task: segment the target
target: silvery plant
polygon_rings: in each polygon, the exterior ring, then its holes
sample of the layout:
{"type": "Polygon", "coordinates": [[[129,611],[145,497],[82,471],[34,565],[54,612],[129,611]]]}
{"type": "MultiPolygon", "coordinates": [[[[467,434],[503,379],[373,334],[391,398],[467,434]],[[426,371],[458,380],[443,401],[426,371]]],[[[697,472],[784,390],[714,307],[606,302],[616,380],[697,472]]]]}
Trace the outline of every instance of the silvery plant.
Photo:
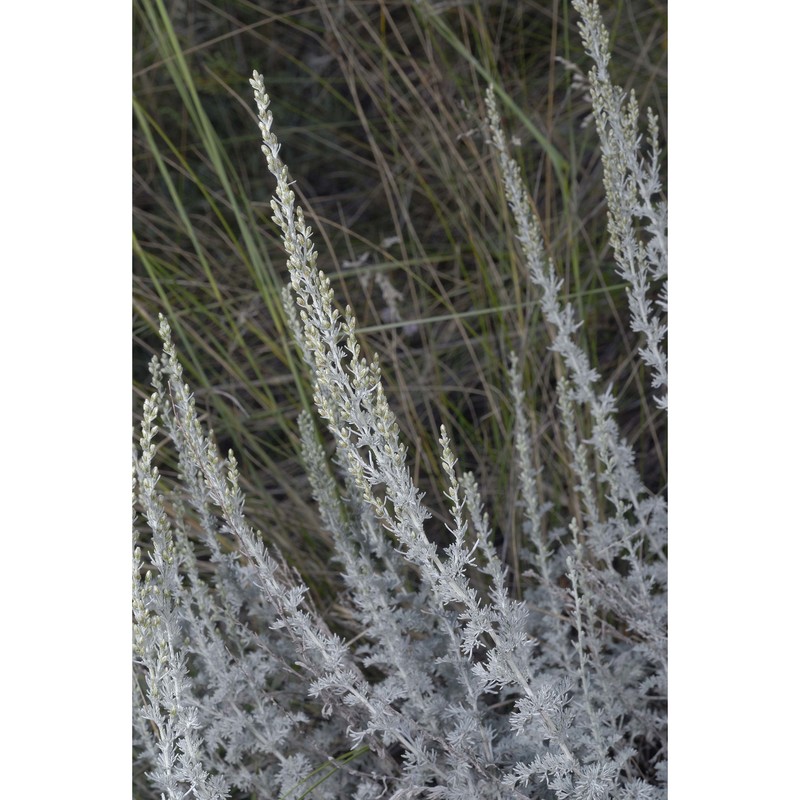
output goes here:
{"type": "MultiPolygon", "coordinates": [[[[518,496],[506,499],[523,510],[526,534],[521,589],[512,593],[475,477],[462,471],[446,428],[439,431],[444,497],[450,512],[448,544],[435,543],[428,531],[431,514],[409,468],[408,449],[384,391],[379,361],[363,357],[353,312],[337,306],[276,139],[263,77],[254,72],[251,82],[267,166],[277,183],[271,207],[283,239],[290,280],[284,306],[312,380],[317,419],[305,413],[298,420],[303,460],[322,524],[334,543],[349,612],[360,634],[346,642],[310,600],[308,587],[248,520],[234,453],[222,456],[201,422],[166,321],[161,320],[162,355],[151,364],[153,392],[144,404],[134,459],[133,641],[134,745],[142,796],[170,798],[352,798],[356,800],[531,798],[645,800],[666,797],[667,727],[666,502],[643,487],[632,449],[619,433],[612,387],[604,387],[576,333],[581,322],[568,302],[501,124],[493,90],[486,91],[488,145],[500,170],[519,245],[515,260],[534,286],[558,369],[558,419],[580,508],[560,525],[543,524],[548,510],[540,500],[548,466],[534,468],[528,400],[518,358],[509,359],[506,390],[514,406],[518,496]],[[168,487],[160,483],[156,445],[165,440],[175,449],[179,480],[168,487]]],[[[658,120],[648,111],[644,136],[635,99],[609,80],[609,39],[596,3],[574,0],[583,43],[594,63],[588,82],[603,164],[610,244],[618,274],[627,286],[625,313],[640,345],[635,364],[648,378],[652,406],[666,410],[666,208],[659,180],[658,120]]]]}

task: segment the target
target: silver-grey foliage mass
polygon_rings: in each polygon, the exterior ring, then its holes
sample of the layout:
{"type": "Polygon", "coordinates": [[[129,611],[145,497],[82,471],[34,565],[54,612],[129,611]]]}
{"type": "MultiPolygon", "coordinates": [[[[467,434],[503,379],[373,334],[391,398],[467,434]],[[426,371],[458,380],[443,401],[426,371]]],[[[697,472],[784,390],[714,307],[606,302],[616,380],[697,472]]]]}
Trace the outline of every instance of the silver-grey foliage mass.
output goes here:
{"type": "MultiPolygon", "coordinates": [[[[283,301],[313,381],[315,406],[336,449],[330,460],[309,414],[299,418],[303,460],[323,524],[333,538],[352,616],[362,634],[349,644],[333,632],[297,574],[248,522],[233,453],[223,458],[200,421],[166,322],[162,320],[163,355],[152,364],[154,392],[144,405],[141,433],[134,457],[135,543],[149,529],[147,553],[134,547],[134,743],[152,790],[166,798],[413,798],[532,798],[641,800],[666,797],[666,503],[644,487],[615,420],[615,401],[574,335],[580,322],[564,295],[501,125],[492,90],[485,95],[492,150],[500,167],[520,246],[519,259],[537,291],[553,350],[564,366],[558,385],[560,423],[581,508],[559,528],[544,525],[539,482],[546,478],[533,467],[525,388],[516,356],[509,361],[507,389],[516,414],[516,466],[528,541],[523,553],[525,590],[512,598],[474,476],[460,473],[447,430],[439,431],[445,495],[451,513],[449,546],[436,546],[425,531],[429,513],[411,473],[397,423],[384,393],[379,363],[362,358],[353,313],[338,310],[279,152],[263,78],[255,72],[252,81],[267,167],[278,182],[272,207],[288,259],[290,288],[283,301]],[[158,430],[171,441],[180,463],[178,490],[160,494],[154,442],[158,430]],[[591,418],[591,436],[581,436],[575,420],[579,413],[591,418]]],[[[595,63],[590,78],[593,111],[602,151],[610,242],[619,276],[626,282],[630,328],[641,336],[638,356],[651,384],[653,405],[666,409],[666,207],[661,198],[657,120],[648,112],[648,146],[642,149],[637,104],[609,80],[608,38],[595,3],[575,0],[584,45],[595,63]]]]}

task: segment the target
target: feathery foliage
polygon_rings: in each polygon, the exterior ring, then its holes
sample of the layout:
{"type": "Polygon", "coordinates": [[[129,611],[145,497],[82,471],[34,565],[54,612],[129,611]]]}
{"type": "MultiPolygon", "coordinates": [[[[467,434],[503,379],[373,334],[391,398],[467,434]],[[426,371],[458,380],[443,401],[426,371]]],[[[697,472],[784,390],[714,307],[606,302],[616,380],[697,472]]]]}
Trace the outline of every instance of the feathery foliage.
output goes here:
{"type": "MultiPolygon", "coordinates": [[[[353,310],[339,309],[281,154],[263,78],[256,72],[251,80],[266,164],[277,185],[271,205],[290,273],[282,310],[308,372],[317,419],[305,410],[298,419],[302,461],[341,576],[336,614],[313,603],[311,587],[283,558],[279,545],[292,531],[255,531],[247,517],[237,461],[232,451],[224,458],[199,413],[165,317],[160,320],[163,353],[151,363],[153,393],[144,402],[140,436],[134,455],[134,725],[139,791],[168,797],[395,798],[666,798],[666,501],[646,487],[636,468],[636,455],[618,426],[613,386],[605,387],[581,337],[579,310],[569,301],[503,127],[494,84],[485,93],[487,152],[499,174],[517,247],[510,260],[533,287],[555,364],[558,426],[571,500],[555,507],[553,462],[541,461],[537,418],[526,381],[528,353],[508,354],[506,387],[513,416],[515,489],[503,501],[522,536],[493,528],[474,474],[458,469],[457,449],[445,424],[438,431],[442,519],[425,498],[387,395],[379,357],[364,355],[353,310]],[[160,441],[173,448],[177,479],[162,491],[158,459],[160,441]]],[[[655,415],[666,410],[666,206],[661,197],[657,119],[648,112],[649,151],[641,151],[636,100],[610,81],[608,36],[596,3],[574,0],[584,46],[595,63],[588,81],[602,156],[609,238],[617,271],[627,287],[629,328],[640,337],[637,359],[648,371],[655,415]]]]}

